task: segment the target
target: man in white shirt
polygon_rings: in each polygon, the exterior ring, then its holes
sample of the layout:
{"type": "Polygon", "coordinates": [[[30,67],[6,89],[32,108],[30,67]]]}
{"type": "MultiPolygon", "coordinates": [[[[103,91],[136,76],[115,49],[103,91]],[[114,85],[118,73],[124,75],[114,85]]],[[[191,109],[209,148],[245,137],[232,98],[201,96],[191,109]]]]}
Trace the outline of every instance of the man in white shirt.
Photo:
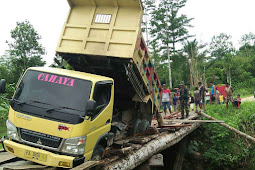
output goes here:
{"type": "Polygon", "coordinates": [[[210,101],[210,92],[208,90],[206,93],[206,103],[207,105],[210,101]]]}

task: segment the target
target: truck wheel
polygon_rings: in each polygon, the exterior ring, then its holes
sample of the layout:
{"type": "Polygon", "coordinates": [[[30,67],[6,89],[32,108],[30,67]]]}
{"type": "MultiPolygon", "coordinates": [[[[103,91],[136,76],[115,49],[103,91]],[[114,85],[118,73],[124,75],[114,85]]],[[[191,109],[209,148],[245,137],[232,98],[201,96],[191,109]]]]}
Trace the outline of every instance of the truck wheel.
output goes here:
{"type": "Polygon", "coordinates": [[[97,161],[101,160],[103,155],[104,149],[101,145],[97,145],[95,149],[94,150],[91,160],[93,161],[97,161]]]}
{"type": "Polygon", "coordinates": [[[134,122],[133,127],[133,131],[132,135],[133,135],[139,132],[139,125],[141,121],[142,120],[138,119],[134,122]]]}
{"type": "Polygon", "coordinates": [[[150,127],[150,124],[148,120],[144,119],[139,123],[138,130],[140,133],[145,131],[146,130],[150,127]]]}

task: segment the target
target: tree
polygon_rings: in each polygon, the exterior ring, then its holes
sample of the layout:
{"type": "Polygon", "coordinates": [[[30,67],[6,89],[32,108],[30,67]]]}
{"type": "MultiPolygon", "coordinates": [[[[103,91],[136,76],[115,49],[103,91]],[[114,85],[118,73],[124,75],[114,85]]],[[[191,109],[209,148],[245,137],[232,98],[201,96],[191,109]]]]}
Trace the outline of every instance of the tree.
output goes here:
{"type": "Polygon", "coordinates": [[[251,46],[255,45],[255,35],[254,34],[250,32],[251,33],[245,34],[241,37],[240,43],[242,46],[246,46],[247,45],[251,46]]]}
{"type": "MultiPolygon", "coordinates": [[[[183,49],[187,56],[190,70],[190,79],[191,87],[193,87],[200,81],[202,77],[201,70],[199,67],[201,64],[202,66],[205,60],[206,55],[206,51],[202,51],[202,52],[199,51],[205,47],[205,45],[199,45],[196,39],[192,40],[194,41],[188,41],[184,43],[184,49],[183,49]]],[[[205,75],[204,76],[205,78],[205,75]]]]}
{"type": "Polygon", "coordinates": [[[150,14],[152,13],[156,6],[155,5],[155,0],[142,0],[142,2],[144,9],[143,21],[142,23],[141,30],[144,34],[145,32],[146,37],[147,45],[149,45],[149,24],[148,24],[150,20],[150,14]]]}
{"type": "Polygon", "coordinates": [[[233,46],[233,44],[231,40],[231,36],[223,33],[221,33],[221,34],[217,36],[213,36],[212,40],[210,44],[211,59],[215,61],[211,64],[213,64],[217,67],[222,67],[225,74],[226,74],[227,78],[227,82],[231,83],[231,73],[232,63],[232,59],[235,54],[235,50],[233,46]]]}
{"type": "Polygon", "coordinates": [[[161,41],[163,46],[169,45],[172,53],[173,52],[174,55],[176,51],[176,44],[180,42],[182,42],[192,36],[188,34],[188,28],[191,27],[190,22],[194,18],[189,18],[185,15],[181,14],[180,16],[179,14],[179,10],[184,7],[187,0],[182,0],[178,1],[174,0],[161,0],[158,7],[154,6],[153,5],[154,9],[151,15],[150,32],[153,39],[156,39],[161,41]]]}
{"type": "MultiPolygon", "coordinates": [[[[150,33],[153,40],[157,40],[161,46],[161,50],[165,51],[166,50],[167,50],[166,54],[167,54],[169,73],[169,80],[170,88],[172,88],[171,64],[171,59],[170,54],[175,55],[177,50],[176,49],[176,44],[183,41],[188,39],[190,36],[187,29],[189,27],[191,27],[190,22],[192,18],[189,19],[186,15],[181,14],[180,16],[179,14],[179,10],[183,7],[184,7],[187,0],[182,0],[178,1],[174,0],[161,0],[158,7],[156,6],[152,3],[150,6],[151,11],[150,29],[150,33]]],[[[160,61],[163,62],[165,61],[160,61]]]]}
{"type": "Polygon", "coordinates": [[[11,40],[5,42],[8,44],[9,48],[6,52],[9,58],[11,63],[11,67],[14,78],[14,82],[18,82],[17,81],[20,76],[28,67],[39,66],[44,66],[47,62],[43,61],[41,56],[45,54],[45,50],[39,42],[41,38],[41,37],[30,23],[29,21],[25,21],[23,22],[18,22],[16,23],[16,27],[12,30],[11,31],[11,40]]]}

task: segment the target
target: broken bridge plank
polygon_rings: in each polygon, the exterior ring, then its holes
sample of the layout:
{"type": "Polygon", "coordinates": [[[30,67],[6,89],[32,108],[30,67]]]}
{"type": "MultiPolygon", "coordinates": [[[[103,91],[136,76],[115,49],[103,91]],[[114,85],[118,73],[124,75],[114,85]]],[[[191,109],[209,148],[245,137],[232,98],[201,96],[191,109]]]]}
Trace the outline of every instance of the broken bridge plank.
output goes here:
{"type": "Polygon", "coordinates": [[[8,161],[10,161],[16,158],[17,157],[7,152],[1,152],[0,155],[0,165],[8,161]]]}
{"type": "Polygon", "coordinates": [[[144,145],[141,149],[134,151],[125,157],[121,159],[114,162],[108,164],[103,167],[104,170],[113,170],[117,169],[124,170],[133,169],[154,155],[172,146],[182,140],[182,139],[193,131],[201,125],[201,123],[193,123],[192,126],[188,127],[181,128],[181,129],[174,133],[162,135],[163,136],[159,136],[155,139],[144,145]]]}
{"type": "Polygon", "coordinates": [[[101,161],[88,161],[72,169],[75,170],[88,170],[102,163],[99,162],[101,161]]]}
{"type": "Polygon", "coordinates": [[[224,121],[220,120],[163,120],[166,122],[171,122],[186,123],[224,123],[224,121]]]}

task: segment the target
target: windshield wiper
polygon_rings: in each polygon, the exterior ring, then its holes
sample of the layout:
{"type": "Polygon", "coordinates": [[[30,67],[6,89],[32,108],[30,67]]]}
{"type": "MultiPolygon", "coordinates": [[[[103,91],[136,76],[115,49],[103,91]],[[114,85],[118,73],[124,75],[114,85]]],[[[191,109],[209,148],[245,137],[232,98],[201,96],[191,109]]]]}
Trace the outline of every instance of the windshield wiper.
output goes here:
{"type": "Polygon", "coordinates": [[[14,102],[18,104],[24,103],[22,102],[24,101],[20,101],[16,99],[11,99],[10,102],[14,102]]]}
{"type": "Polygon", "coordinates": [[[82,112],[82,111],[75,109],[67,107],[57,107],[55,108],[47,109],[46,112],[51,112],[57,110],[61,110],[65,109],[77,111],[82,112]]]}
{"type": "Polygon", "coordinates": [[[50,104],[38,101],[34,100],[25,101],[21,101],[14,99],[13,100],[15,103],[16,101],[18,105],[22,105],[26,104],[37,103],[43,104],[50,105],[50,104]]]}

